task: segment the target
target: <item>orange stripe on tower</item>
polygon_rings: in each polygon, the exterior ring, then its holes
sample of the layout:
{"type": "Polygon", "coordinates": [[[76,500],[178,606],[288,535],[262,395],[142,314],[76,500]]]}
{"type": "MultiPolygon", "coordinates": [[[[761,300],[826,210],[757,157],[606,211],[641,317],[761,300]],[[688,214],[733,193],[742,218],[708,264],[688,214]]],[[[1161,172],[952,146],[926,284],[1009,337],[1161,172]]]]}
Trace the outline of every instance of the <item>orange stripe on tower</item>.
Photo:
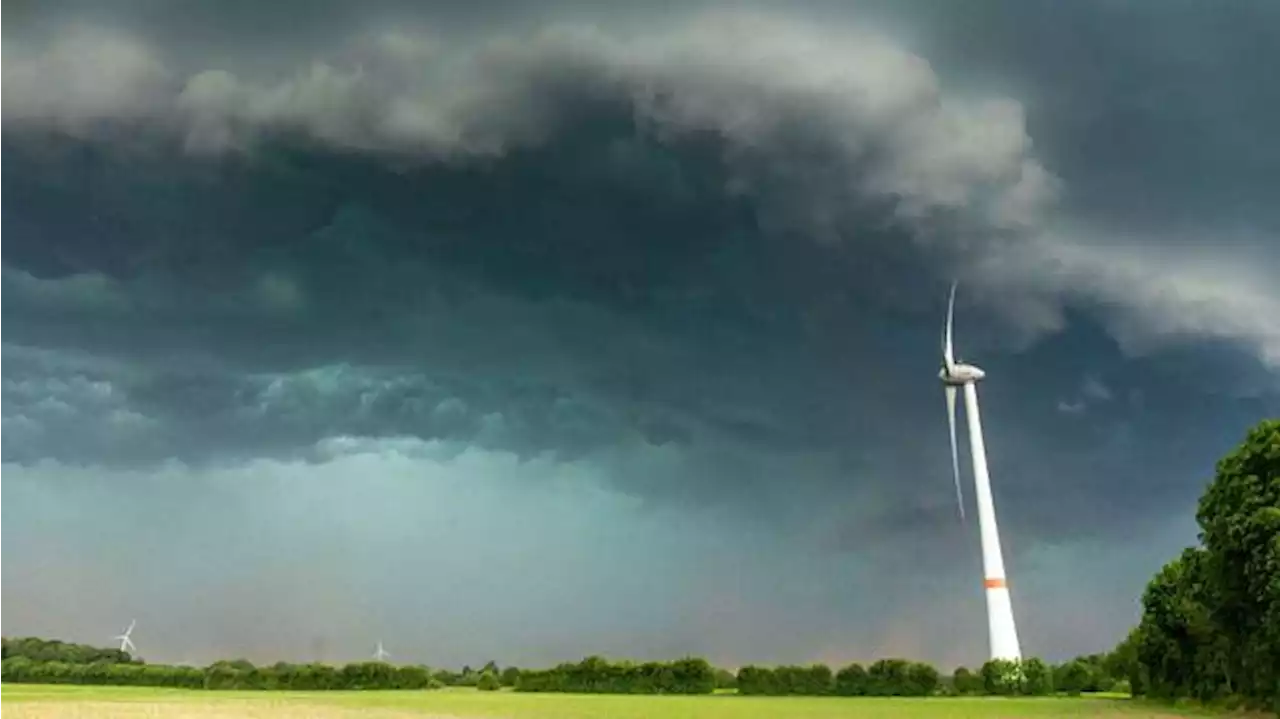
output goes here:
{"type": "Polygon", "coordinates": [[[984,585],[986,589],[992,589],[1003,588],[1007,587],[1005,578],[988,578],[984,580],[984,585]]]}

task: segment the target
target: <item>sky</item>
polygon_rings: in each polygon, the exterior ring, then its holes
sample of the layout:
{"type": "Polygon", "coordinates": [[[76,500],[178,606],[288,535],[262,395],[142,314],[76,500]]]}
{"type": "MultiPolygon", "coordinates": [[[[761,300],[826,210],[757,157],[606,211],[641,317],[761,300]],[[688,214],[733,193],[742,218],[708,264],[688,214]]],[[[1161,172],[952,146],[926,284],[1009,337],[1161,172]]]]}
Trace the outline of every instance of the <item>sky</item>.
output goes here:
{"type": "Polygon", "coordinates": [[[3,538],[3,632],[106,644],[134,618],[140,655],[155,662],[350,660],[369,656],[380,639],[398,662],[541,666],[594,654],[645,660],[697,654],[722,665],[866,661],[890,655],[972,667],[987,655],[978,535],[966,469],[967,522],[957,516],[939,371],[939,331],[950,281],[958,280],[956,352],[988,371],[980,393],[995,499],[1023,653],[1057,660],[1110,648],[1136,620],[1145,581],[1196,537],[1195,504],[1217,462],[1256,421],[1280,414],[1280,145],[1275,2],[907,2],[683,3],[87,0],[9,3],[3,33],[3,538]]]}

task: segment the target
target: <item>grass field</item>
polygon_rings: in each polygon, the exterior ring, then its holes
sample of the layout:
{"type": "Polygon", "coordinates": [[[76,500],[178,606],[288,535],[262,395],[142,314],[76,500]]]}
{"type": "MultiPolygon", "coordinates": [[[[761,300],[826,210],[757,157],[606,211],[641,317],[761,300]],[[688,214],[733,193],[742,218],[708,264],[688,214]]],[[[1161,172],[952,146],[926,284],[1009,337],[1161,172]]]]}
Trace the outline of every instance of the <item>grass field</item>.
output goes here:
{"type": "Polygon", "coordinates": [[[733,695],[693,697],[486,693],[469,690],[418,692],[203,692],[126,687],[99,687],[4,685],[0,690],[7,719],[33,719],[190,717],[194,719],[214,719],[282,717],[290,719],[389,719],[398,717],[521,719],[765,719],[788,717],[811,719],[864,717],[871,719],[921,717],[925,719],[957,719],[1113,717],[1163,719],[1212,716],[1203,712],[1185,711],[1119,698],[1042,698],[1020,699],[972,698],[886,699],[741,697],[733,695]]]}
{"type": "Polygon", "coordinates": [[[490,693],[461,690],[418,692],[203,692],[125,687],[52,687],[6,684],[0,691],[0,719],[141,719],[145,718],[244,719],[387,719],[415,717],[422,719],[883,719],[1011,719],[1020,718],[1067,719],[1086,715],[1090,718],[1175,719],[1181,716],[1213,716],[1121,699],[923,699],[769,699],[727,695],[695,697],[528,695],[508,692],[490,693]]]}

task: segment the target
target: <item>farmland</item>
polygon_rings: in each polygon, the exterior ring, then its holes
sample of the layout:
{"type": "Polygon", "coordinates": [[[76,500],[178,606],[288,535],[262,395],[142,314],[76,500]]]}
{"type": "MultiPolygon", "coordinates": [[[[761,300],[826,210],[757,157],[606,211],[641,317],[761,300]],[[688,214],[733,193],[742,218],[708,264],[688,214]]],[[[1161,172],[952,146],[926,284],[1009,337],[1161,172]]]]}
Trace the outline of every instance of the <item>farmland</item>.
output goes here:
{"type": "Polygon", "coordinates": [[[743,697],[725,693],[708,696],[634,696],[479,692],[472,690],[352,692],[263,692],[241,691],[216,692],[124,687],[87,687],[32,685],[4,685],[2,694],[7,716],[22,719],[69,719],[81,717],[124,719],[163,717],[217,718],[262,717],[340,719],[375,719],[396,717],[550,719],[769,719],[780,716],[813,719],[864,717],[870,719],[925,718],[979,719],[986,717],[1039,717],[1047,719],[1129,717],[1170,718],[1213,716],[1201,711],[1172,709],[1167,706],[1115,697],[1058,698],[879,698],[743,697]]]}

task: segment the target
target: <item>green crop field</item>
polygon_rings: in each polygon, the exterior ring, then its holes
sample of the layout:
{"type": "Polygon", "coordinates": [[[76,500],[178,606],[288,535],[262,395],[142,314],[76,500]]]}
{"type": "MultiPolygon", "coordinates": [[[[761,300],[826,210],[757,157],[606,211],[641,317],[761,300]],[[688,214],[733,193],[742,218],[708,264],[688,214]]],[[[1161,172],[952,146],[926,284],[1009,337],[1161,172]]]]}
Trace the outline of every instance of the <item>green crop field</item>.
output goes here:
{"type": "Polygon", "coordinates": [[[871,719],[923,718],[930,719],[1121,717],[1175,718],[1211,715],[1118,698],[929,698],[925,699],[851,698],[787,698],[741,697],[729,694],[696,697],[488,693],[471,690],[348,692],[214,692],[121,687],[3,685],[4,716],[14,719],[185,717],[211,719],[283,717],[316,719],[418,717],[441,719],[459,717],[526,719],[771,719],[783,717],[814,719],[864,717],[871,719]]]}

